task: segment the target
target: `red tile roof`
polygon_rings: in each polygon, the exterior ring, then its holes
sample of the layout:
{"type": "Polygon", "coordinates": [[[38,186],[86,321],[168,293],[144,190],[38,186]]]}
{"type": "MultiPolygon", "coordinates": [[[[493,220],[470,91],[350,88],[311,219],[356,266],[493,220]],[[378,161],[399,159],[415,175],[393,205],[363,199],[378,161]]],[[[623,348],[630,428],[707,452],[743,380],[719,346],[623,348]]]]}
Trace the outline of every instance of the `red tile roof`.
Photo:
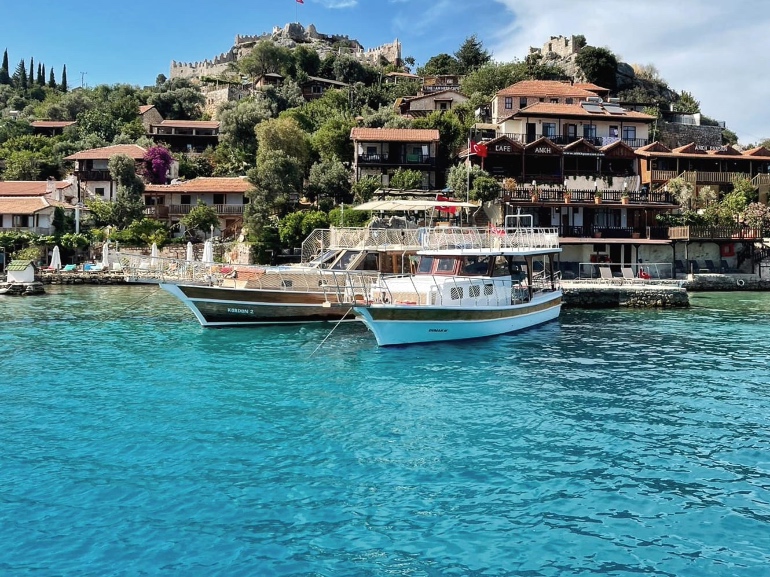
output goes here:
{"type": "Polygon", "coordinates": [[[503,89],[496,94],[499,96],[519,96],[542,97],[568,97],[585,98],[597,95],[593,92],[577,87],[565,82],[538,80],[524,80],[503,89]]]}
{"type": "Polygon", "coordinates": [[[64,158],[64,160],[95,160],[108,159],[116,155],[122,154],[130,157],[136,160],[142,160],[147,150],[137,145],[131,144],[129,145],[116,145],[92,149],[81,151],[64,158]]]}
{"type": "Polygon", "coordinates": [[[43,197],[0,198],[0,214],[7,214],[30,215],[53,206],[59,206],[72,208],[71,205],[47,199],[43,197]]]}
{"type": "Polygon", "coordinates": [[[356,127],[351,130],[350,138],[355,141],[384,142],[430,142],[439,140],[439,131],[434,129],[404,129],[382,128],[368,128],[356,127]]]}
{"type": "MultiPolygon", "coordinates": [[[[47,186],[47,181],[0,181],[0,196],[42,196],[46,194],[47,186]]],[[[73,185],[66,181],[57,181],[55,184],[57,189],[63,189],[73,185]]]]}
{"type": "Polygon", "coordinates": [[[691,158],[709,158],[713,159],[716,156],[726,156],[733,160],[742,159],[751,160],[757,157],[753,154],[746,154],[753,151],[745,151],[741,153],[729,145],[719,150],[698,150],[695,144],[693,143],[671,150],[660,143],[656,142],[636,150],[636,154],[643,157],[668,157],[691,158]]]}
{"type": "Polygon", "coordinates": [[[215,129],[220,127],[220,121],[205,121],[183,120],[164,120],[159,124],[154,126],[182,128],[206,128],[215,129]]]}
{"type": "Polygon", "coordinates": [[[143,106],[139,106],[139,114],[141,115],[145,113],[151,109],[154,108],[154,105],[141,105],[143,106]]]}
{"type": "Polygon", "coordinates": [[[64,128],[76,124],[76,121],[64,121],[42,120],[38,120],[30,123],[32,127],[37,128],[64,128]]]}
{"type": "Polygon", "coordinates": [[[243,193],[254,187],[247,179],[240,177],[199,177],[188,181],[181,181],[167,185],[154,185],[150,184],[145,186],[145,193],[202,193],[217,192],[243,193]]]}
{"type": "Polygon", "coordinates": [[[605,88],[590,82],[584,83],[576,83],[572,86],[579,88],[590,91],[595,93],[598,92],[610,92],[609,88],[605,88]]]}

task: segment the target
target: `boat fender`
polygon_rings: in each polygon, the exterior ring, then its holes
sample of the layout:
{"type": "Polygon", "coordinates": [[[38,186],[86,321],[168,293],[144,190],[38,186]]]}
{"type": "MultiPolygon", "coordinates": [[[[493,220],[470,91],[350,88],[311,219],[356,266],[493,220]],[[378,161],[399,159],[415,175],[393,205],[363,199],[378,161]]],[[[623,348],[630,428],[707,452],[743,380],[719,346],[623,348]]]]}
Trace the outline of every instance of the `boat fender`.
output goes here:
{"type": "Polygon", "coordinates": [[[738,279],[736,282],[736,283],[738,287],[742,287],[745,285],[745,281],[742,279],[738,279]]]}

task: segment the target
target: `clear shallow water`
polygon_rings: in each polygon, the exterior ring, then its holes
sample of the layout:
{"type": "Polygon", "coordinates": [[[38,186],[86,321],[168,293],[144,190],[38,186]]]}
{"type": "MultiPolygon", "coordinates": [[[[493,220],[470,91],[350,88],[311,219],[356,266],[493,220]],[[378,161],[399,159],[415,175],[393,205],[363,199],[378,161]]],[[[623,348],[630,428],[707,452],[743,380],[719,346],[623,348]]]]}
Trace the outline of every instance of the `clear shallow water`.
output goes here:
{"type": "Polygon", "coordinates": [[[690,311],[564,311],[560,321],[525,333],[472,342],[380,349],[362,324],[342,324],[313,356],[330,327],[203,330],[183,305],[153,287],[52,287],[44,298],[0,298],[0,575],[298,575],[309,576],[578,575],[765,576],[770,572],[770,333],[770,293],[694,294],[690,311]]]}

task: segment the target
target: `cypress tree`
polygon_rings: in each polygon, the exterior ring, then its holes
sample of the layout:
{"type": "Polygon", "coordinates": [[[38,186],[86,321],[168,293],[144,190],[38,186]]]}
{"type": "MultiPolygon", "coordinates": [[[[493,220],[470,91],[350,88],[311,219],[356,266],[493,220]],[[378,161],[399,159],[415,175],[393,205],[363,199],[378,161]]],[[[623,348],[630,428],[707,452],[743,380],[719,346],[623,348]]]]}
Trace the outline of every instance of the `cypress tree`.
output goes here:
{"type": "Polygon", "coordinates": [[[51,68],[50,71],[49,76],[48,87],[52,89],[56,89],[57,85],[55,80],[55,76],[53,68],[51,68]]]}
{"type": "Polygon", "coordinates": [[[11,81],[9,73],[8,64],[8,58],[7,49],[6,49],[3,56],[2,65],[0,65],[0,84],[7,84],[5,85],[11,84],[11,81]]]}
{"type": "Polygon", "coordinates": [[[13,83],[16,87],[21,89],[25,89],[27,85],[27,81],[26,64],[23,58],[19,63],[13,76],[13,83]]]}
{"type": "Polygon", "coordinates": [[[40,86],[45,86],[45,78],[46,74],[45,71],[45,67],[44,63],[39,65],[39,70],[37,80],[37,84],[40,86]]]}
{"type": "Polygon", "coordinates": [[[63,92],[67,92],[68,87],[67,86],[66,63],[63,67],[61,79],[60,90],[63,92]]]}
{"type": "Polygon", "coordinates": [[[30,65],[29,72],[27,80],[27,87],[32,88],[34,84],[35,78],[34,62],[34,58],[32,57],[30,61],[30,65]]]}

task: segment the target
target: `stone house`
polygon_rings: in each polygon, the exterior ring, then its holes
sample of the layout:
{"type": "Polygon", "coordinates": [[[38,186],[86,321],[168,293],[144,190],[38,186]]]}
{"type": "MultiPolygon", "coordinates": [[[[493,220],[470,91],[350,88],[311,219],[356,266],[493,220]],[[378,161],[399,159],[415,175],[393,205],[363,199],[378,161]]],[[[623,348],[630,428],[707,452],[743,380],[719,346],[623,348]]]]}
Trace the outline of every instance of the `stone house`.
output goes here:
{"type": "Polygon", "coordinates": [[[433,92],[413,97],[404,97],[398,104],[398,108],[401,115],[412,118],[422,116],[426,116],[435,111],[450,111],[458,105],[468,101],[468,97],[455,90],[444,90],[446,91],[433,92]]]}
{"type": "Polygon", "coordinates": [[[125,155],[135,160],[138,166],[142,161],[147,150],[135,144],[116,145],[81,151],[64,158],[64,161],[74,161],[74,174],[77,183],[76,188],[78,192],[77,202],[83,202],[87,200],[96,198],[111,202],[115,200],[117,189],[117,182],[112,179],[108,164],[111,157],[117,155],[125,155]]]}
{"type": "Polygon", "coordinates": [[[521,109],[536,103],[563,104],[576,104],[591,98],[598,98],[597,93],[574,85],[568,82],[536,80],[525,80],[517,83],[497,92],[494,97],[491,104],[491,116],[494,123],[510,117],[521,109]]]}
{"type": "Polygon", "coordinates": [[[353,174],[356,182],[365,176],[376,176],[384,187],[388,187],[393,174],[400,168],[420,171],[423,175],[422,186],[426,189],[436,189],[437,177],[436,159],[439,140],[439,131],[434,129],[396,129],[356,127],[352,129],[350,137],[354,146],[353,174]]]}

